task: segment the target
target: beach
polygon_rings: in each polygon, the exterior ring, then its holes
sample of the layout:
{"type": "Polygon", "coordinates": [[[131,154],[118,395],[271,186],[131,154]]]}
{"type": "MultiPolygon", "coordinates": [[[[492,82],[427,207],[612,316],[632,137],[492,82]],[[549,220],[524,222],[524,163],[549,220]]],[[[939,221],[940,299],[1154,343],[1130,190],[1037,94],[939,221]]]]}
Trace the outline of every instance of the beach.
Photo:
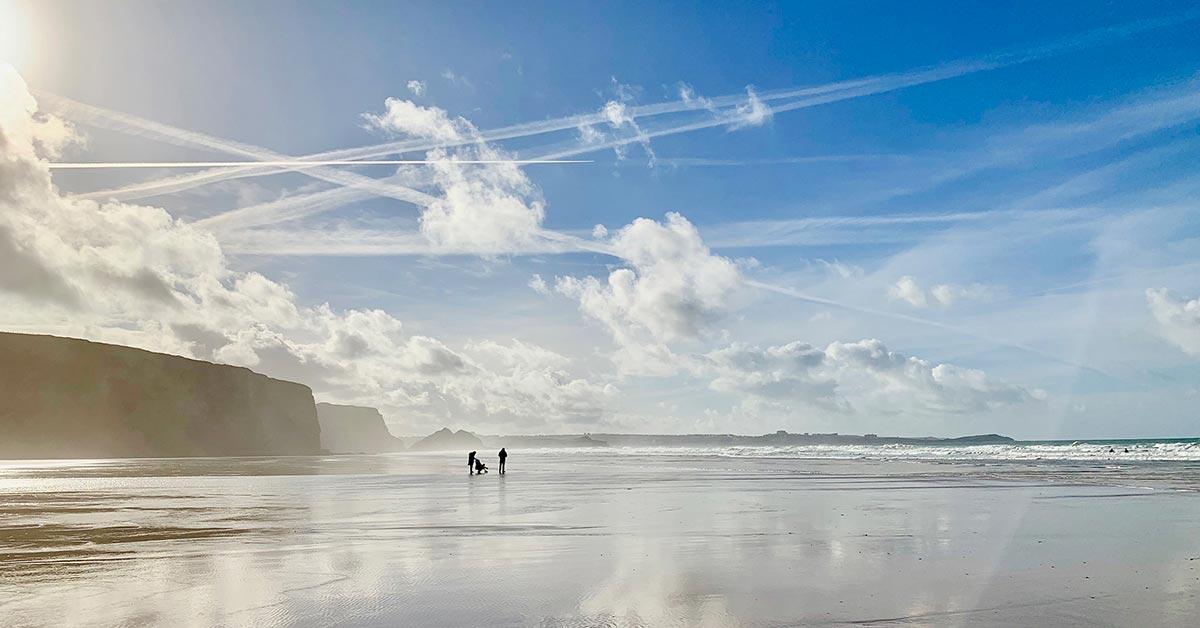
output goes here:
{"type": "Polygon", "coordinates": [[[482,454],[492,473],[468,477],[465,451],[355,456],[0,462],[0,611],[6,626],[141,625],[202,626],[440,626],[1141,625],[1192,626],[1200,612],[1200,491],[1200,463],[1189,460],[1030,460],[904,456],[794,457],[769,451],[511,450],[506,476],[495,473],[495,451],[482,454]]]}

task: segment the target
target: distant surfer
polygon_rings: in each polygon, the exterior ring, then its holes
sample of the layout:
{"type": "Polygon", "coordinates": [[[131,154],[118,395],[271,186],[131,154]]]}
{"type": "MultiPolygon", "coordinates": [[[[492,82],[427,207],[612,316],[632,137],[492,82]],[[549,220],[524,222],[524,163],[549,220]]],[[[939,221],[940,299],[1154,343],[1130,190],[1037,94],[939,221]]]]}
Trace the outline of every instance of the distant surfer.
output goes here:
{"type": "Polygon", "coordinates": [[[498,453],[499,463],[498,471],[501,475],[505,473],[505,462],[508,455],[503,447],[498,453]]]}
{"type": "Polygon", "coordinates": [[[477,462],[476,457],[476,451],[470,451],[468,459],[468,465],[469,475],[472,475],[477,462]]]}

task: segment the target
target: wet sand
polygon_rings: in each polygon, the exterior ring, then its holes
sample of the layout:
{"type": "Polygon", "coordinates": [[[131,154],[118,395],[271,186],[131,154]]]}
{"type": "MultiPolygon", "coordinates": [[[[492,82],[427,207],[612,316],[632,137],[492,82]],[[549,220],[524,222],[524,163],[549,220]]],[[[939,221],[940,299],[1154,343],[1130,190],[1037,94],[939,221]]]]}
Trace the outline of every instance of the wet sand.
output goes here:
{"type": "Polygon", "coordinates": [[[614,452],[515,452],[507,475],[467,476],[464,455],[435,453],[337,457],[0,463],[0,613],[6,626],[118,625],[611,626],[976,625],[1193,625],[1200,614],[1200,466],[1189,464],[1096,465],[791,459],[645,455],[614,452]]]}

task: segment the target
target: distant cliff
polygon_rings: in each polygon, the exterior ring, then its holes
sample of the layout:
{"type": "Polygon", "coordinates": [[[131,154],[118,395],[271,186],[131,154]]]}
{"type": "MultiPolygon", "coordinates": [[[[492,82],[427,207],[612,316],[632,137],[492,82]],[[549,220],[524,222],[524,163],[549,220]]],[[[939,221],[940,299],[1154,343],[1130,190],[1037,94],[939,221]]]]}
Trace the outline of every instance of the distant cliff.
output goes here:
{"type": "Polygon", "coordinates": [[[320,452],[320,431],[311,389],[301,384],[273,379],[244,368],[216,364],[126,347],[52,336],[0,333],[0,458],[152,457],[315,454],[320,452]]]}
{"type": "Polygon", "coordinates": [[[323,403],[317,403],[316,409],[321,431],[320,440],[322,448],[332,453],[379,453],[404,450],[404,446],[402,441],[391,434],[387,428],[382,416],[376,408],[323,403]]]}
{"type": "Polygon", "coordinates": [[[477,436],[465,430],[453,431],[447,428],[443,428],[413,444],[409,449],[416,451],[452,450],[459,449],[468,451],[481,448],[483,443],[477,436]]]}

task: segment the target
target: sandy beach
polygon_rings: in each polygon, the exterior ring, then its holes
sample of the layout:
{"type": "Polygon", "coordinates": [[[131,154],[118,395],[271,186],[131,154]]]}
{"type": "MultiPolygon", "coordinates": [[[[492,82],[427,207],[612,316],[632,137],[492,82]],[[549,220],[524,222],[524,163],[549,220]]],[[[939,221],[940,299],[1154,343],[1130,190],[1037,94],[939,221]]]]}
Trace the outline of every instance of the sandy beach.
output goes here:
{"type": "Polygon", "coordinates": [[[608,451],[544,451],[513,452],[508,475],[467,476],[464,455],[442,453],[321,457],[24,462],[0,465],[0,610],[9,626],[126,625],[587,626],[984,625],[1192,625],[1200,610],[1200,552],[1195,531],[1200,517],[1200,464],[1175,462],[1134,464],[816,460],[608,451]]]}

